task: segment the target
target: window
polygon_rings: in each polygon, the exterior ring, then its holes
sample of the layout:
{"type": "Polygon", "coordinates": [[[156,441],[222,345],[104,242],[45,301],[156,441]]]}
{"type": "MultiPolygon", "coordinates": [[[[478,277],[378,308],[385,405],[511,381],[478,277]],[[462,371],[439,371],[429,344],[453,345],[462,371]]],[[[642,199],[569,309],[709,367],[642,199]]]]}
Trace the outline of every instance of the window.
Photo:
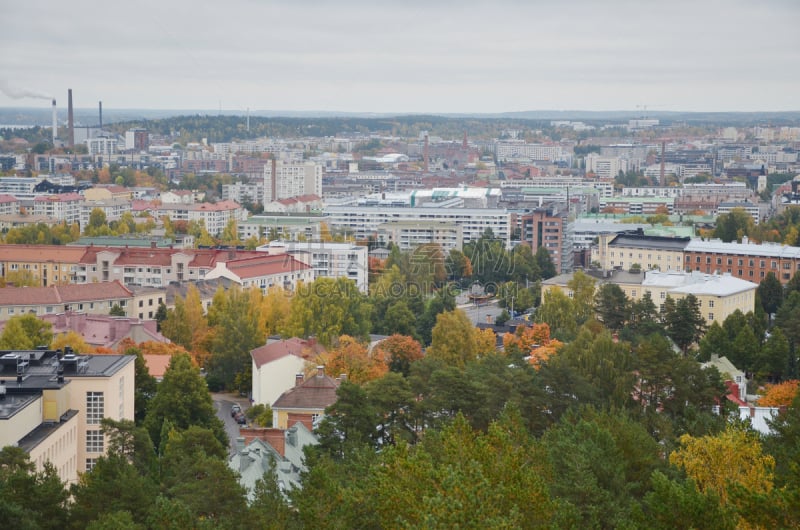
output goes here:
{"type": "Polygon", "coordinates": [[[102,392],[86,392],[86,423],[92,425],[100,424],[101,419],[104,417],[104,396],[102,392]]]}
{"type": "Polygon", "coordinates": [[[664,300],[666,297],[666,292],[662,291],[660,294],[660,299],[664,300]]]}
{"type": "Polygon", "coordinates": [[[87,472],[92,470],[97,460],[96,458],[87,458],[85,462],[85,471],[88,471],[87,472]]]}
{"type": "Polygon", "coordinates": [[[708,320],[710,321],[714,321],[714,315],[713,313],[709,313],[708,316],[708,320]]]}
{"type": "Polygon", "coordinates": [[[713,308],[714,306],[714,300],[709,300],[708,303],[709,308],[713,308]]]}
{"type": "Polygon", "coordinates": [[[100,453],[104,451],[104,438],[101,430],[88,430],[86,433],[86,452],[91,453],[100,453]]]}

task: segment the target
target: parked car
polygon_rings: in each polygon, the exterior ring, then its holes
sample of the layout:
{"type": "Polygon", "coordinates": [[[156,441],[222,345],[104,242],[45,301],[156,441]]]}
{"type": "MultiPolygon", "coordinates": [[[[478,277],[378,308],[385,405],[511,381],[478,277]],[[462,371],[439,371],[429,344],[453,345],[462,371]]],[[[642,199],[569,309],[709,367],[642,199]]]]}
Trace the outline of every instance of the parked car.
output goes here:
{"type": "Polygon", "coordinates": [[[237,413],[240,413],[241,411],[241,406],[238,404],[233,404],[231,408],[231,417],[236,417],[237,413]]]}
{"type": "Polygon", "coordinates": [[[246,425],[247,421],[245,414],[241,412],[238,412],[235,417],[236,422],[240,425],[246,425]]]}

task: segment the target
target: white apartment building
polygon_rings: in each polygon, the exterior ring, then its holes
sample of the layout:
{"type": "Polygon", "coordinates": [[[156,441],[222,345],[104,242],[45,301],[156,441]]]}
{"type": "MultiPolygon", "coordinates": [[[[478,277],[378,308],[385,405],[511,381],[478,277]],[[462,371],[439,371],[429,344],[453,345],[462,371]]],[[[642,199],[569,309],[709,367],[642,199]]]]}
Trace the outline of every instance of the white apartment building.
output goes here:
{"type": "Polygon", "coordinates": [[[223,200],[228,200],[236,202],[240,204],[249,203],[260,204],[264,204],[264,182],[248,183],[237,182],[232,184],[222,185],[222,196],[223,200]]]}
{"type": "Polygon", "coordinates": [[[35,197],[34,202],[33,214],[37,216],[46,216],[67,222],[67,224],[80,223],[81,217],[81,208],[85,198],[77,193],[67,193],[65,194],[35,197]]]}
{"type": "Polygon", "coordinates": [[[279,161],[264,165],[264,197],[263,201],[265,206],[272,201],[304,195],[313,195],[322,196],[322,182],[323,166],[312,162],[299,162],[295,163],[279,161]]]}
{"type": "Polygon", "coordinates": [[[314,279],[321,277],[337,278],[344,277],[355,282],[360,291],[368,293],[368,247],[346,243],[319,242],[273,241],[268,244],[260,246],[256,250],[272,254],[288,254],[309,266],[313,269],[314,279]]]}
{"type": "Polygon", "coordinates": [[[83,202],[80,206],[80,226],[84,227],[88,225],[92,211],[96,209],[103,211],[106,217],[106,222],[118,221],[125,212],[131,212],[131,201],[123,199],[113,199],[111,200],[106,200],[87,202],[83,202]]]}
{"type": "Polygon", "coordinates": [[[96,138],[90,138],[86,140],[86,143],[89,155],[110,156],[117,152],[117,139],[108,137],[98,137],[96,138]]]}
{"type": "Polygon", "coordinates": [[[624,174],[628,170],[629,166],[627,160],[617,157],[608,157],[599,155],[595,153],[589,153],[585,158],[585,167],[586,173],[592,173],[601,178],[613,178],[617,176],[621,170],[624,174]]]}
{"type": "Polygon", "coordinates": [[[455,249],[461,251],[463,247],[463,234],[462,227],[456,223],[441,221],[424,221],[420,222],[406,221],[394,221],[378,225],[378,241],[384,244],[396,244],[400,250],[406,251],[411,250],[423,244],[434,243],[439,245],[445,253],[455,249]]]}
{"type": "Polygon", "coordinates": [[[246,219],[247,211],[234,201],[221,201],[217,203],[183,204],[163,204],[154,212],[157,217],[167,216],[172,221],[180,220],[193,221],[203,221],[206,229],[210,234],[215,236],[220,234],[231,220],[242,221],[246,219]]]}
{"type": "Polygon", "coordinates": [[[530,162],[535,160],[557,162],[561,161],[566,162],[571,162],[572,154],[565,151],[561,146],[557,145],[530,144],[523,141],[499,141],[495,143],[495,152],[498,161],[504,162],[525,160],[530,162]]]}
{"type": "Polygon", "coordinates": [[[614,196],[614,183],[613,179],[587,179],[579,177],[560,176],[556,177],[535,177],[524,179],[517,179],[502,181],[500,183],[501,188],[550,188],[565,189],[569,190],[583,188],[593,188],[598,190],[600,197],[610,198],[614,196]]]}
{"type": "Polygon", "coordinates": [[[511,248],[511,213],[505,209],[481,208],[416,208],[353,206],[329,206],[324,210],[332,230],[342,230],[360,239],[366,239],[370,236],[376,236],[380,225],[395,221],[423,222],[438,221],[450,222],[461,226],[464,244],[479,239],[487,228],[491,229],[495,237],[504,241],[506,248],[511,248]]]}

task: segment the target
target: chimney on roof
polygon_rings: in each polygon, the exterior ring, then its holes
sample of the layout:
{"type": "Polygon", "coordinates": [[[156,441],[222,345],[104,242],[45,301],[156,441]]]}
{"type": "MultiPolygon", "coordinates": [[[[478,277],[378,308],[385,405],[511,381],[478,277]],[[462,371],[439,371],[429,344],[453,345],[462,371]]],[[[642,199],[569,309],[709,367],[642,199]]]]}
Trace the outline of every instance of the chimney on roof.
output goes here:
{"type": "Polygon", "coordinates": [[[295,386],[298,386],[302,384],[304,379],[304,374],[302,373],[297,373],[295,377],[295,386]]]}
{"type": "Polygon", "coordinates": [[[318,365],[317,368],[317,377],[324,377],[325,374],[323,365],[318,365]]]}
{"type": "Polygon", "coordinates": [[[342,382],[348,381],[347,380],[347,374],[345,373],[341,373],[339,377],[339,381],[342,382]]]}
{"type": "Polygon", "coordinates": [[[68,147],[74,147],[74,121],[73,110],[72,89],[68,89],[68,147]]]}

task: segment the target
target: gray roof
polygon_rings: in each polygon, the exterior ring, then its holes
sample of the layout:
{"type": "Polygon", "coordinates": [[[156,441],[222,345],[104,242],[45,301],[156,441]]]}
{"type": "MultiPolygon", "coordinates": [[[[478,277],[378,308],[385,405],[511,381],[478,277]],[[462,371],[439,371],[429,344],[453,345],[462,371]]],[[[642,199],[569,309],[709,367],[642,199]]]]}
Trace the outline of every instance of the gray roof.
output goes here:
{"type": "Polygon", "coordinates": [[[649,236],[626,234],[620,234],[609,243],[609,247],[619,247],[660,250],[673,251],[683,251],[690,241],[690,238],[680,238],[656,236],[649,236]]]}

